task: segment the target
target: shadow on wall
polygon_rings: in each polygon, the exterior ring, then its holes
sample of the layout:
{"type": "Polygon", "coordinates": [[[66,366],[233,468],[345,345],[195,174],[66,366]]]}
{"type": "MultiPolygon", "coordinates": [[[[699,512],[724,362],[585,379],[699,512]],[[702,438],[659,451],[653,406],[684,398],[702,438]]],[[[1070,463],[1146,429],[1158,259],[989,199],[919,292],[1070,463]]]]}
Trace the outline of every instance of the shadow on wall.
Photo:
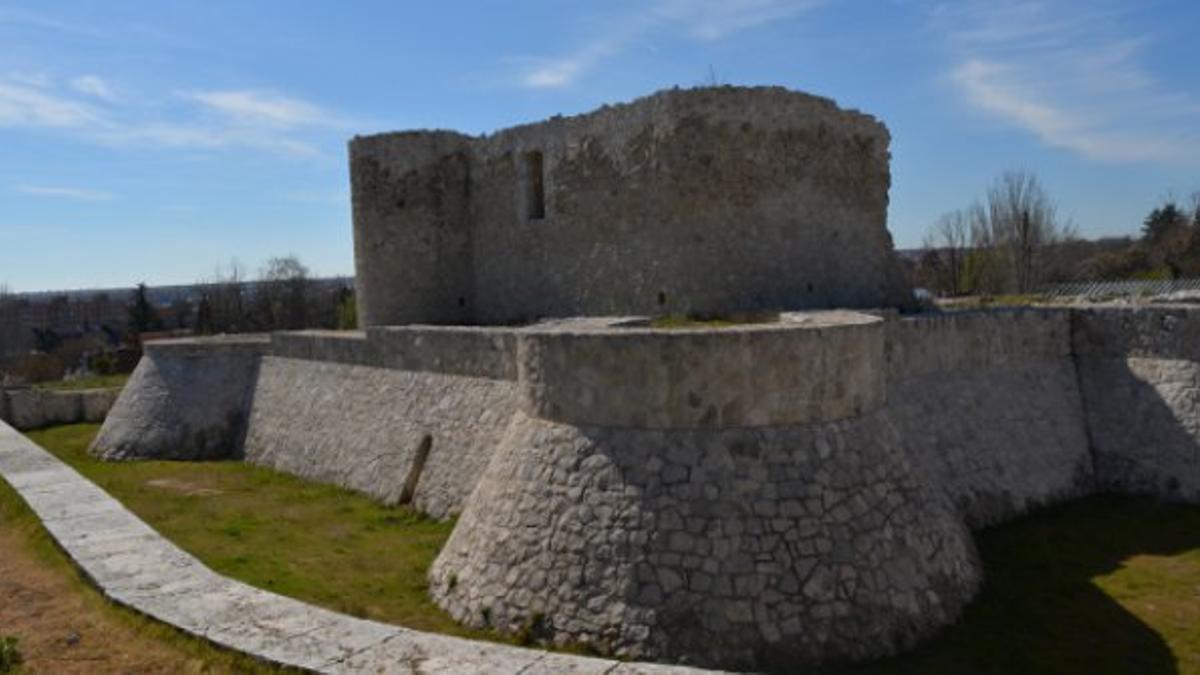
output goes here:
{"type": "Polygon", "coordinates": [[[1092,358],[1078,358],[1081,387],[1084,395],[1098,492],[1156,495],[1174,501],[1200,502],[1200,364],[1189,360],[1157,358],[1092,358]]]}
{"type": "Polygon", "coordinates": [[[960,622],[905,656],[853,666],[816,669],[811,673],[825,675],[918,673],[1037,674],[1117,674],[1166,675],[1181,672],[1166,639],[1195,640],[1195,627],[1200,620],[1200,607],[1193,601],[1200,578],[1196,563],[1180,566],[1178,556],[1200,559],[1200,506],[1163,503],[1151,498],[1103,495],[1045,509],[1016,521],[977,533],[977,541],[984,564],[984,583],[981,594],[967,608],[960,622]],[[1132,595],[1137,592],[1128,609],[1113,598],[1132,595]],[[1156,617],[1153,627],[1130,610],[1156,617]]]}

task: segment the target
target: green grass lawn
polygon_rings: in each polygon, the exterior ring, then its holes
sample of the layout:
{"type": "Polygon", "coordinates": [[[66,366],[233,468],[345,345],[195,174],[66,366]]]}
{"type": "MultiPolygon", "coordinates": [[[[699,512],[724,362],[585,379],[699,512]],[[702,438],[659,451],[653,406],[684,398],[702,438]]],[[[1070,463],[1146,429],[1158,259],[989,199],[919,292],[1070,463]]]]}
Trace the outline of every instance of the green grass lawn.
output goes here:
{"type": "MultiPolygon", "coordinates": [[[[968,607],[961,621],[904,656],[874,663],[818,671],[843,674],[908,673],[1200,674],[1200,508],[1127,497],[1095,497],[1052,508],[977,535],[987,577],[980,597],[968,607]]],[[[96,462],[83,452],[97,426],[75,425],[30,433],[30,437],[98,483],[168,537],[222,573],[271,590],[353,614],[428,630],[497,639],[459,627],[427,598],[425,572],[453,526],[421,517],[403,508],[386,508],[355,494],[238,463],[96,462]]]]}
{"type": "Polygon", "coordinates": [[[216,571],[256,586],[360,617],[395,623],[418,629],[478,637],[493,637],[462,628],[431,602],[426,591],[426,572],[454,526],[452,522],[439,522],[402,507],[386,507],[353,492],[311,482],[239,462],[100,462],[86,454],[86,448],[99,426],[82,424],[56,427],[29,433],[29,437],[105,489],[166,537],[199,558],[216,571]]]}
{"type": "MultiPolygon", "coordinates": [[[[18,666],[15,673],[63,672],[53,664],[68,664],[67,672],[114,672],[113,668],[122,664],[135,668],[137,672],[233,673],[246,675],[300,672],[266,664],[241,653],[225,650],[128,609],[113,604],[83,578],[18,494],[4,480],[0,480],[0,560],[17,569],[33,567],[40,573],[38,581],[53,580],[48,589],[45,584],[29,588],[29,578],[0,578],[0,588],[14,586],[23,590],[15,595],[31,600],[20,611],[37,613],[29,621],[42,628],[43,634],[21,636],[15,647],[27,662],[24,667],[18,666]],[[85,659],[90,651],[100,650],[108,657],[86,662],[83,667],[72,660],[81,650],[85,659]],[[74,633],[81,646],[71,647],[62,643],[60,637],[74,633]],[[117,657],[114,652],[123,652],[124,658],[117,657]],[[29,643],[43,643],[40,648],[29,643]],[[51,642],[49,654],[46,642],[51,642]]],[[[10,633],[21,630],[0,620],[0,639],[16,637],[10,633]]]]}
{"type": "Polygon", "coordinates": [[[70,391],[107,388],[122,388],[129,378],[130,374],[115,374],[113,375],[98,375],[69,380],[62,380],[35,384],[35,388],[63,391],[70,391]]]}
{"type": "Polygon", "coordinates": [[[976,537],[985,566],[985,584],[981,595],[968,607],[962,620],[913,652],[895,659],[829,672],[856,673],[1135,674],[1139,675],[1200,674],[1200,507],[1167,504],[1146,498],[1098,496],[1046,509],[1012,523],[980,532],[976,537]]]}

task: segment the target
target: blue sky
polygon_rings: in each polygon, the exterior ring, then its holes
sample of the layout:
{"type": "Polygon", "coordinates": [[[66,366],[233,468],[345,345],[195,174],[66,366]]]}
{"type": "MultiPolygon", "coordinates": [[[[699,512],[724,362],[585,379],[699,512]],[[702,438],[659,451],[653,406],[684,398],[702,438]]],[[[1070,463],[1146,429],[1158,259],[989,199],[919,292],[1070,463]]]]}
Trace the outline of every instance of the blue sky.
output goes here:
{"type": "Polygon", "coordinates": [[[1086,237],[1135,232],[1146,212],[1170,194],[1185,199],[1200,187],[1200,4],[1192,0],[960,0],[693,0],[357,2],[77,2],[0,2],[0,281],[17,290],[195,282],[236,257],[252,274],[270,256],[295,254],[322,276],[353,272],[345,142],[355,134],[410,128],[448,128],[476,133],[637,97],[661,88],[708,83],[776,84],[823,95],[882,118],[894,136],[889,227],[899,247],[914,247],[937,215],[970,203],[1004,169],[1032,169],[1086,237]]]}

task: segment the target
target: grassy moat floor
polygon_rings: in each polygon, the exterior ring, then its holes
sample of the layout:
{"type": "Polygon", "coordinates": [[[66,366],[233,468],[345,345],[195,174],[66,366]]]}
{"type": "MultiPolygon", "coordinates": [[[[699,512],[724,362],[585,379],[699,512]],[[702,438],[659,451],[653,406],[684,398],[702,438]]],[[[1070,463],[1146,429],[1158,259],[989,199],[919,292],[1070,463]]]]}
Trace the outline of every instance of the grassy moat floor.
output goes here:
{"type": "MultiPolygon", "coordinates": [[[[1147,498],[1096,497],[1040,511],[1029,517],[978,533],[977,540],[985,565],[986,585],[958,623],[904,656],[872,663],[816,671],[829,674],[904,673],[1200,674],[1200,507],[1164,504],[1147,498]]],[[[452,527],[401,508],[386,508],[355,494],[238,463],[96,462],[83,451],[98,427],[75,425],[31,433],[30,437],[117,497],[149,524],[219,572],[257,586],[348,613],[426,630],[497,639],[462,629],[428,600],[424,574],[452,527]]],[[[14,546],[35,558],[51,560],[46,569],[58,579],[58,593],[81,597],[94,611],[120,614],[119,622],[135,624],[153,648],[181,653],[186,672],[243,672],[242,662],[164,630],[154,633],[148,623],[107,605],[81,582],[40,529],[7,488],[0,485],[0,552],[14,546]]],[[[0,621],[0,634],[18,633],[23,645],[37,645],[40,638],[13,631],[0,621]]],[[[20,595],[0,598],[0,620],[6,608],[28,601],[20,595]]],[[[113,668],[107,671],[165,672],[173,669],[113,668]]],[[[0,556],[0,579],[10,557],[0,556]]]]}

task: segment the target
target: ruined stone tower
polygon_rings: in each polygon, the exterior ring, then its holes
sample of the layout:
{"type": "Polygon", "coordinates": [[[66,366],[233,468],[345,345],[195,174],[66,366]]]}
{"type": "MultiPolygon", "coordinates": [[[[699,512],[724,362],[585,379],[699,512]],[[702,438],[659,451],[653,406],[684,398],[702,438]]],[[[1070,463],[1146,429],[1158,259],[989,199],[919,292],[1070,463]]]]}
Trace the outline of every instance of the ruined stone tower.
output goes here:
{"type": "Polygon", "coordinates": [[[889,132],[871,116],[839,109],[832,101],[778,88],[721,88],[667,91],[577,117],[558,117],[476,138],[445,131],[395,133],[355,138],[350,144],[359,309],[366,326],[423,323],[512,323],[547,317],[670,314],[894,305],[904,298],[886,225],[889,182],[889,132]]]}

